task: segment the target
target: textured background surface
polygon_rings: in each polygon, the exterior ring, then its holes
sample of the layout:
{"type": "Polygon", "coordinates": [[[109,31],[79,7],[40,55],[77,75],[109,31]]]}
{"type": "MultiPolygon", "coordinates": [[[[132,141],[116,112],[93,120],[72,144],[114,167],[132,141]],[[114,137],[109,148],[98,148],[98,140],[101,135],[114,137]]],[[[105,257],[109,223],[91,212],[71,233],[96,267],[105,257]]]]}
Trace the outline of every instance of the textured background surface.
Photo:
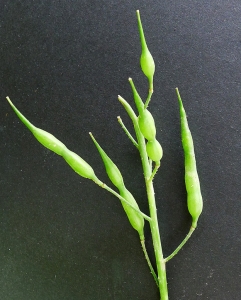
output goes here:
{"type": "MultiPolygon", "coordinates": [[[[42,0],[0,1],[0,242],[0,300],[135,300],[158,300],[158,293],[140,249],[137,235],[131,228],[118,200],[92,183],[76,175],[61,158],[40,146],[18,119],[4,99],[8,95],[19,109],[37,126],[52,133],[91,164],[100,178],[108,183],[100,158],[88,134],[90,130],[122,171],[127,186],[136,197],[142,210],[148,213],[143,180],[138,154],[117,123],[116,116],[120,115],[127,126],[132,126],[117,99],[119,93],[132,103],[131,91],[127,79],[130,75],[145,98],[148,82],[139,69],[140,49],[135,10],[140,9],[148,44],[156,63],[155,90],[150,109],[155,118],[159,138],[164,150],[162,165],[155,182],[159,220],[165,257],[171,253],[189,231],[190,219],[186,206],[182,148],[181,144],[178,107],[174,88],[178,85],[187,112],[195,144],[196,155],[204,201],[204,211],[194,236],[179,254],[167,264],[170,299],[200,299],[221,300],[240,299],[241,266],[240,262],[241,168],[241,104],[241,22],[241,1],[214,0],[210,1],[185,0],[146,1],[62,0],[42,0]]],[[[146,225],[147,245],[153,259],[149,230],[146,225]]]]}

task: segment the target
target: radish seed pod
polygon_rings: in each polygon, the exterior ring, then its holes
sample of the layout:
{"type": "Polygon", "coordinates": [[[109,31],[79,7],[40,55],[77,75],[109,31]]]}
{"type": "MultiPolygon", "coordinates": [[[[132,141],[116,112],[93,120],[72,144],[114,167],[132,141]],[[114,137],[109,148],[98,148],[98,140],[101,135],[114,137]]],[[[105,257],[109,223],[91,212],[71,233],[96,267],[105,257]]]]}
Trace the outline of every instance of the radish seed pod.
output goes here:
{"type": "MultiPolygon", "coordinates": [[[[95,139],[92,134],[91,132],[90,135],[97,149],[100,154],[102,159],[105,166],[106,172],[108,176],[111,181],[118,189],[121,196],[133,206],[137,209],[139,210],[139,207],[136,201],[133,196],[127,189],[124,184],[124,182],[121,174],[118,168],[101,147],[95,139]]],[[[134,229],[138,231],[141,240],[145,239],[144,238],[144,230],[143,232],[144,224],[144,218],[136,211],[127,204],[125,202],[121,202],[124,209],[130,222],[130,223],[134,229]]]]}
{"type": "Polygon", "coordinates": [[[9,98],[10,97],[6,97],[9,103],[19,118],[26,126],[32,133],[39,142],[45,147],[59,155],[63,157],[65,160],[75,172],[81,176],[95,181],[97,179],[93,169],[90,165],[86,162],[78,155],[67,148],[64,144],[51,134],[35,126],[26,119],[21,113],[13,104],[9,98]]]}
{"type": "Polygon", "coordinates": [[[181,128],[182,145],[183,145],[185,161],[185,182],[187,193],[187,203],[189,212],[192,217],[192,227],[196,228],[198,219],[202,211],[203,207],[203,201],[201,193],[200,184],[196,166],[196,162],[195,157],[193,141],[191,133],[189,127],[187,119],[186,114],[178,89],[176,89],[177,94],[179,103],[180,110],[181,128]]]}

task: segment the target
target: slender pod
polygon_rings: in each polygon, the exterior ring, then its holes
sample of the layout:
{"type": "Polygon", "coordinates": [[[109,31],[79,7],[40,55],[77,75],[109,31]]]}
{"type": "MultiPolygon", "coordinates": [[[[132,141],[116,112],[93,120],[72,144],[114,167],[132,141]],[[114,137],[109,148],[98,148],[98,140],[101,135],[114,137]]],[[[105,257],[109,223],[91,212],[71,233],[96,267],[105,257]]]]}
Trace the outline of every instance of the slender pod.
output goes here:
{"type": "Polygon", "coordinates": [[[97,178],[92,167],[79,156],[75,153],[69,150],[64,144],[51,134],[35,126],[26,119],[21,113],[13,104],[9,98],[10,97],[6,97],[9,103],[19,118],[26,126],[32,133],[39,142],[45,147],[59,155],[63,157],[65,160],[75,172],[81,176],[95,181],[97,178]]]}
{"type": "MultiPolygon", "coordinates": [[[[90,135],[97,148],[97,149],[100,154],[102,159],[105,166],[106,172],[109,178],[112,182],[118,189],[121,196],[137,209],[139,210],[139,207],[136,201],[131,193],[126,189],[121,173],[117,167],[114,163],[105,152],[98,143],[93,136],[91,132],[90,135]]],[[[122,205],[133,228],[138,231],[141,240],[145,239],[144,238],[143,227],[144,229],[144,219],[140,214],[127,204],[124,202],[122,202],[122,205]]]]}
{"type": "Polygon", "coordinates": [[[203,207],[203,202],[201,192],[199,179],[196,166],[196,161],[195,157],[193,141],[191,133],[189,127],[187,119],[186,114],[178,89],[176,88],[179,104],[180,109],[181,129],[182,145],[183,145],[185,160],[185,181],[187,193],[187,198],[188,210],[192,217],[192,227],[196,228],[198,219],[202,211],[203,207]]]}

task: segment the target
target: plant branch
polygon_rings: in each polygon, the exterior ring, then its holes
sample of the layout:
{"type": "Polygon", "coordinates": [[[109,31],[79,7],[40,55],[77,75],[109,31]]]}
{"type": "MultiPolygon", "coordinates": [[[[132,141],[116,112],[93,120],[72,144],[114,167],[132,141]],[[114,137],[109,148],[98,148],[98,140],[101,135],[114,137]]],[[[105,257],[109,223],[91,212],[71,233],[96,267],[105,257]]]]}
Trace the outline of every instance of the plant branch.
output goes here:
{"type": "Polygon", "coordinates": [[[155,166],[151,175],[149,179],[147,180],[152,181],[153,181],[154,177],[158,170],[160,166],[160,162],[157,162],[155,165],[155,166]]]}
{"type": "Polygon", "coordinates": [[[142,212],[131,204],[125,199],[112,189],[104,183],[97,178],[94,182],[101,187],[108,191],[114,195],[118,198],[119,198],[120,201],[124,202],[137,212],[141,215],[148,221],[150,222],[151,220],[151,218],[142,212]]]}
{"type": "Polygon", "coordinates": [[[121,118],[120,117],[119,115],[117,118],[119,123],[124,131],[125,131],[126,134],[137,149],[139,148],[138,144],[132,136],[124,124],[121,118]]]}
{"type": "Polygon", "coordinates": [[[157,210],[155,200],[155,196],[154,191],[153,184],[152,180],[147,179],[151,177],[152,171],[146,150],[145,140],[144,137],[140,131],[138,124],[137,119],[133,121],[138,143],[140,155],[143,168],[148,200],[151,219],[150,224],[153,243],[156,261],[158,276],[158,282],[161,300],[168,300],[168,294],[166,272],[165,261],[163,257],[163,254],[159,229],[157,215],[157,210]]]}
{"type": "Polygon", "coordinates": [[[159,287],[158,279],[154,269],[153,268],[153,267],[150,260],[148,253],[146,249],[145,242],[145,240],[141,240],[141,242],[140,240],[141,244],[145,257],[147,261],[147,263],[150,269],[151,273],[152,274],[157,285],[159,287]]]}
{"type": "Polygon", "coordinates": [[[166,258],[165,257],[165,262],[166,262],[173,258],[181,249],[189,239],[191,236],[195,229],[194,227],[191,227],[189,232],[182,242],[173,252],[173,253],[166,258]]]}
{"type": "Polygon", "coordinates": [[[150,86],[147,99],[144,106],[145,110],[147,108],[150,102],[153,92],[153,88],[150,84],[150,86]]]}

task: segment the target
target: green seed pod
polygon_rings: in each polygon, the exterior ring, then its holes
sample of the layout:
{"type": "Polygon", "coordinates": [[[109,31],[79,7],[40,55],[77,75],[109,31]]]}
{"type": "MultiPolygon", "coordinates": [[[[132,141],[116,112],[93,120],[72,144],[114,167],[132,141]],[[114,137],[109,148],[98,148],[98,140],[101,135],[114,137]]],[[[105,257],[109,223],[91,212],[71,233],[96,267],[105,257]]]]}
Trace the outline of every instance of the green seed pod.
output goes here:
{"type": "MultiPolygon", "coordinates": [[[[91,132],[90,135],[97,148],[97,149],[101,156],[106,169],[107,174],[110,179],[114,185],[118,188],[120,195],[133,206],[137,209],[139,210],[138,204],[137,203],[133,196],[126,188],[124,184],[122,176],[118,168],[117,167],[104,151],[100,146],[93,136],[91,132]]],[[[138,231],[139,234],[142,241],[144,238],[144,234],[143,230],[144,226],[144,218],[136,211],[132,208],[126,203],[122,201],[122,205],[133,228],[138,231]]]]}
{"type": "Polygon", "coordinates": [[[136,89],[134,84],[131,78],[129,78],[129,81],[132,88],[134,99],[137,109],[140,115],[141,113],[142,115],[144,108],[144,104],[136,89]]]}
{"type": "Polygon", "coordinates": [[[151,113],[146,109],[145,109],[142,114],[140,114],[138,118],[138,122],[140,130],[145,138],[148,140],[154,140],[156,135],[156,131],[155,122],[153,117],[151,113]]]}
{"type": "Polygon", "coordinates": [[[81,176],[95,181],[96,177],[94,171],[91,166],[80,157],[76,154],[68,149],[64,144],[51,134],[43,130],[36,127],[27,120],[13,104],[9,98],[7,97],[9,103],[19,118],[26,126],[32,133],[35,137],[42,145],[59,155],[63,157],[73,170],[81,176]]]}
{"type": "Polygon", "coordinates": [[[187,203],[189,212],[192,217],[192,227],[196,228],[198,219],[202,211],[203,207],[203,202],[201,192],[199,179],[197,171],[196,164],[194,149],[193,141],[191,133],[189,128],[185,110],[184,109],[180,95],[178,89],[176,89],[177,94],[180,108],[181,128],[182,145],[183,145],[185,160],[185,182],[187,193],[187,203]]]}
{"type": "Polygon", "coordinates": [[[66,146],[60,141],[51,134],[41,129],[34,127],[34,129],[33,129],[28,126],[28,127],[38,141],[44,146],[50,150],[61,156],[65,150],[67,150],[66,146]]]}
{"type": "MultiPolygon", "coordinates": [[[[140,239],[143,240],[144,238],[144,218],[127,204],[123,202],[122,203],[123,207],[132,226],[135,230],[137,230],[140,236],[140,239]]],[[[139,207],[136,201],[131,193],[125,188],[124,188],[120,190],[120,195],[125,199],[132,205],[136,208],[139,209],[139,207]]]]}
{"type": "Polygon", "coordinates": [[[159,142],[155,139],[154,140],[148,141],[146,145],[146,149],[148,156],[151,160],[155,162],[159,162],[161,159],[163,155],[163,151],[161,146],[159,142]]]}
{"type": "Polygon", "coordinates": [[[155,70],[155,64],[152,56],[147,46],[146,42],[142,25],[140,15],[139,10],[137,10],[137,15],[139,31],[141,42],[142,52],[140,62],[142,71],[147,77],[150,83],[152,83],[155,70]]]}
{"type": "Polygon", "coordinates": [[[62,155],[65,160],[76,173],[85,178],[91,179],[95,181],[96,177],[94,172],[91,166],[78,155],[75,153],[66,148],[66,150],[62,155]]]}
{"type": "Polygon", "coordinates": [[[92,133],[89,133],[96,147],[102,158],[103,162],[105,166],[106,172],[109,178],[114,185],[119,189],[123,188],[124,186],[124,184],[122,176],[118,168],[117,167],[100,146],[93,136],[92,133]]]}

